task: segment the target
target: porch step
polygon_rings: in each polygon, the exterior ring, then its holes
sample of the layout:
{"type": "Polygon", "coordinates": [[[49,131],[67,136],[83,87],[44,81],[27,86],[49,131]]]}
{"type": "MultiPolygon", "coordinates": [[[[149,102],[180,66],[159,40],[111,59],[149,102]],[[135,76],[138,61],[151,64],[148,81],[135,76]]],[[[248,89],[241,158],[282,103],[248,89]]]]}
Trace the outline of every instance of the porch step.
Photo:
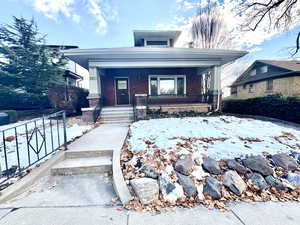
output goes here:
{"type": "Polygon", "coordinates": [[[112,158],[109,156],[101,156],[103,157],[83,158],[76,158],[66,159],[63,161],[54,166],[51,170],[51,175],[55,176],[56,175],[74,175],[85,174],[106,173],[111,173],[112,169],[112,158]]]}
{"type": "Polygon", "coordinates": [[[98,157],[107,156],[112,157],[113,153],[113,150],[69,150],[65,152],[65,158],[67,159],[84,158],[89,158],[98,157]]]}
{"type": "Polygon", "coordinates": [[[101,112],[100,118],[100,122],[102,123],[109,124],[121,124],[125,123],[128,124],[132,123],[134,119],[133,108],[134,107],[104,107],[101,112]]]}

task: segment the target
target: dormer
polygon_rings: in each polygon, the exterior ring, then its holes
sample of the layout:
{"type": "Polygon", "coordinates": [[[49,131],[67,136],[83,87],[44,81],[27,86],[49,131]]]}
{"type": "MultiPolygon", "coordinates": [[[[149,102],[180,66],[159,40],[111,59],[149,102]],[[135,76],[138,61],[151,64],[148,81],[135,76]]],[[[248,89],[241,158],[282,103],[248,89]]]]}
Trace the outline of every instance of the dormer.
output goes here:
{"type": "Polygon", "coordinates": [[[162,48],[169,47],[174,47],[174,45],[178,38],[181,33],[181,31],[169,31],[149,30],[138,30],[134,31],[134,46],[137,47],[164,47],[162,48]]]}

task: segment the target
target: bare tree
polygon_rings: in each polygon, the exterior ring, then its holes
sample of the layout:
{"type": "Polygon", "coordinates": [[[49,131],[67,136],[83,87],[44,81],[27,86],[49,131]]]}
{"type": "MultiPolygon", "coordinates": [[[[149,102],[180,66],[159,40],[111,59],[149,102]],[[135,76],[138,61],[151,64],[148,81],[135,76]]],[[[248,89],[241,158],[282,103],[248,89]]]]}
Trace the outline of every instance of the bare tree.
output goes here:
{"type": "MultiPolygon", "coordinates": [[[[253,1],[242,1],[241,5],[240,13],[245,13],[248,19],[248,21],[243,25],[251,30],[255,30],[263,24],[267,23],[270,29],[273,28],[285,30],[289,29],[295,20],[297,20],[300,15],[299,3],[298,0],[255,0],[253,1]]],[[[297,35],[296,42],[296,46],[295,51],[291,54],[295,55],[299,51],[300,47],[300,30],[297,35]]]]}
{"type": "Polygon", "coordinates": [[[217,4],[218,3],[208,0],[206,7],[199,7],[197,14],[193,20],[191,30],[192,42],[192,46],[196,48],[230,48],[231,44],[230,35],[228,35],[226,24],[225,24],[217,4]]]}

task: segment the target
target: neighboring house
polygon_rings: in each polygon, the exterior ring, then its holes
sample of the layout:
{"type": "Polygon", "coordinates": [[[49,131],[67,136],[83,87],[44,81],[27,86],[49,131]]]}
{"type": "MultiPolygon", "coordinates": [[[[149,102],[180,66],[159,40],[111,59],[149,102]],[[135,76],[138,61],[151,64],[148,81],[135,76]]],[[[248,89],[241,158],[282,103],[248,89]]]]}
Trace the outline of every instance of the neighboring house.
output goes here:
{"type": "Polygon", "coordinates": [[[139,30],[134,32],[134,47],[120,48],[71,49],[64,51],[66,56],[83,67],[89,70],[89,101],[91,107],[96,107],[100,105],[107,106],[126,106],[140,103],[136,98],[143,97],[149,107],[154,106],[163,107],[169,105],[180,107],[180,105],[185,104],[184,109],[187,111],[200,109],[204,104],[209,109],[216,108],[220,99],[220,80],[221,66],[244,56],[247,52],[243,51],[212,49],[180,48],[175,48],[174,44],[180,35],[181,31],[169,31],[139,30]],[[193,104],[192,109],[186,104],[193,104]]]}
{"type": "Polygon", "coordinates": [[[257,60],[243,73],[237,79],[231,86],[231,97],[244,99],[248,98],[264,96],[274,94],[281,94],[285,96],[295,96],[300,97],[300,61],[290,60],[291,61],[283,60],[257,60]]]}
{"type": "MultiPolygon", "coordinates": [[[[66,69],[64,75],[63,75],[65,83],[66,84],[70,86],[82,87],[81,86],[83,85],[81,83],[84,77],[77,73],[77,67],[76,63],[70,60],[66,66],[66,69]]],[[[46,45],[47,48],[59,50],[65,50],[74,49],[78,48],[78,46],[64,45],[63,46],[57,45],[46,45]]]]}

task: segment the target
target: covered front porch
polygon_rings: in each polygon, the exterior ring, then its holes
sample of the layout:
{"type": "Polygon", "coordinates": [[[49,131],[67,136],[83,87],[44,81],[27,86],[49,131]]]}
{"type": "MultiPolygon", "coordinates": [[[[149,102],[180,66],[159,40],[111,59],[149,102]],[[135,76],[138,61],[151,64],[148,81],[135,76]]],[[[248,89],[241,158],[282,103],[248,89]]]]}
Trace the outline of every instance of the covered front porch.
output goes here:
{"type": "Polygon", "coordinates": [[[155,68],[90,68],[90,92],[89,99],[91,107],[116,106],[141,106],[141,105],[154,108],[171,105],[173,109],[176,105],[181,106],[191,104],[195,107],[201,104],[210,105],[209,109],[216,108],[220,99],[220,66],[203,66],[201,67],[179,67],[169,68],[165,67],[155,68]],[[94,72],[96,76],[92,76],[94,72]]]}

